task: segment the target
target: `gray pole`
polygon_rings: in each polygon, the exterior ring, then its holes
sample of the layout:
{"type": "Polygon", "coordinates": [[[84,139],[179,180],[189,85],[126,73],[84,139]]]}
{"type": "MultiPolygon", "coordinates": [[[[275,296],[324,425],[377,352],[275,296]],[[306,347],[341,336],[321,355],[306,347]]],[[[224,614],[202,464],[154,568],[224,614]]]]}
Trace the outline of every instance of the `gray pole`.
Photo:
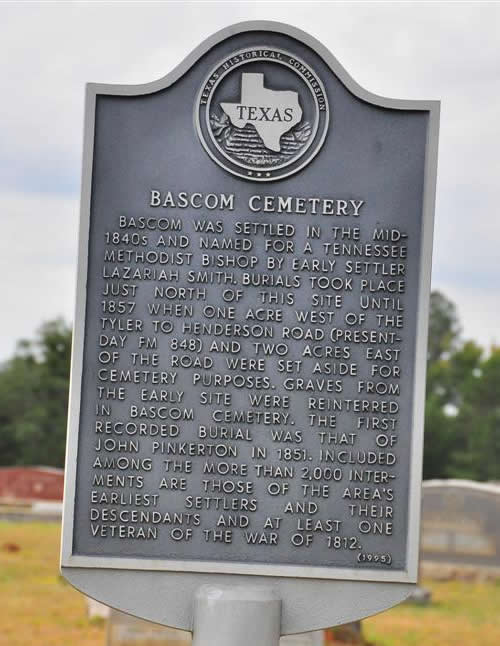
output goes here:
{"type": "Polygon", "coordinates": [[[281,618],[281,601],[271,588],[263,586],[239,586],[205,585],[199,588],[195,597],[193,623],[193,646],[278,646],[280,636],[281,618]]]}

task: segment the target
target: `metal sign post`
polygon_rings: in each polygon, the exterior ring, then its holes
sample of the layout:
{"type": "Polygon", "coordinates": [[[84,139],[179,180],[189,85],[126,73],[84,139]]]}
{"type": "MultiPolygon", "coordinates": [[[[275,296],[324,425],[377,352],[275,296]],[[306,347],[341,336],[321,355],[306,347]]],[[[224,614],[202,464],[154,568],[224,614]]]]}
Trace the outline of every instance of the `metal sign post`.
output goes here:
{"type": "Polygon", "coordinates": [[[200,588],[195,596],[193,627],[193,646],[233,646],[237,644],[252,646],[257,643],[263,646],[278,646],[281,630],[281,603],[271,587],[249,585],[245,586],[221,586],[207,585],[200,588]]]}
{"type": "Polygon", "coordinates": [[[425,370],[439,106],[438,102],[393,100],[373,95],[358,85],[325,47],[303,32],[279,23],[251,22],[230,26],[208,39],[165,78],[140,86],[90,84],[87,88],[77,304],[74,333],[61,566],[64,577],[86,594],[125,612],[166,625],[193,631],[195,642],[276,642],[278,635],[317,629],[356,620],[397,604],[409,594],[417,580],[425,370]]]}

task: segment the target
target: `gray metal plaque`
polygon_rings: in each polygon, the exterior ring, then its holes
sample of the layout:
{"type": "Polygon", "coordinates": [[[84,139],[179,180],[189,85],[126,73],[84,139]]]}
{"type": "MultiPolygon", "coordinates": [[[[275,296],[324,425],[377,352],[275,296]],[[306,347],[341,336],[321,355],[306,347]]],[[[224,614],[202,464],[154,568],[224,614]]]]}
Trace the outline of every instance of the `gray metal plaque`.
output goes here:
{"type": "Polygon", "coordinates": [[[321,45],[295,29],[271,23],[248,23],[228,28],[205,43],[168,77],[144,86],[88,85],[87,98],[78,296],[75,328],[62,561],[63,568],[158,573],[193,573],[193,577],[220,575],[309,580],[414,583],[417,570],[426,338],[437,139],[438,103],[378,98],[359,87],[321,45]]]}

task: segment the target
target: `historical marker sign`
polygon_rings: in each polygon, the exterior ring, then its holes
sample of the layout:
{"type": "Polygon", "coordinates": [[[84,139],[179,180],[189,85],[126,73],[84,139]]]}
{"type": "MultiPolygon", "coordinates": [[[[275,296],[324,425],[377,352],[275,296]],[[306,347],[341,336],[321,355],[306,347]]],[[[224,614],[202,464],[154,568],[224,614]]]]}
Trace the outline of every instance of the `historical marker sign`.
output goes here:
{"type": "Polygon", "coordinates": [[[190,581],[213,580],[214,575],[272,577],[290,591],[296,580],[414,583],[417,571],[424,381],[438,110],[435,102],[397,101],[376,97],[359,88],[326,50],[297,30],[265,22],[233,27],[207,42],[166,79],[143,87],[90,85],[87,98],[80,265],[74,351],[62,564],[71,579],[98,568],[102,580],[118,570],[129,575],[191,573],[190,581]]]}

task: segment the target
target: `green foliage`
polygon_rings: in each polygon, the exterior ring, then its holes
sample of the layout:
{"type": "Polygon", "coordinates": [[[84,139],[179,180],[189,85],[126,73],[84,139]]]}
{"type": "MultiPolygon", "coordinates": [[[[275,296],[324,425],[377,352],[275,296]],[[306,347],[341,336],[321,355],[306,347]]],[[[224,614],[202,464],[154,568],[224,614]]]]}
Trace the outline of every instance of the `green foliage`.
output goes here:
{"type": "Polygon", "coordinates": [[[465,446],[456,433],[456,416],[463,407],[467,385],[473,381],[475,372],[480,368],[482,349],[472,342],[467,342],[447,357],[428,363],[425,417],[424,479],[449,477],[452,470],[451,464],[453,457],[457,451],[464,450],[465,446]]]}
{"type": "Polygon", "coordinates": [[[456,381],[452,378],[448,356],[457,343],[458,335],[458,319],[455,306],[439,292],[432,292],[430,300],[429,327],[427,366],[426,402],[425,410],[424,479],[443,477],[445,469],[453,443],[453,438],[450,427],[449,406],[454,404],[456,395],[451,385],[456,381]]]}
{"type": "Polygon", "coordinates": [[[454,434],[456,441],[449,470],[449,474],[454,477],[462,477],[481,480],[500,480],[500,348],[495,348],[487,359],[483,361],[470,378],[463,384],[463,400],[458,414],[454,422],[454,434]]]}
{"type": "Polygon", "coordinates": [[[434,478],[457,477],[478,480],[500,479],[500,349],[494,349],[488,358],[483,358],[483,350],[472,341],[459,343],[459,326],[455,306],[440,293],[432,292],[429,325],[429,343],[425,418],[424,479],[434,478]]]}
{"type": "Polygon", "coordinates": [[[456,309],[454,304],[438,291],[432,291],[430,298],[429,331],[428,346],[428,362],[431,364],[438,361],[455,348],[457,343],[460,331],[456,309]]]}
{"type": "Polygon", "coordinates": [[[31,465],[40,464],[52,466],[63,466],[64,460],[71,340],[71,330],[61,319],[44,324],[33,341],[21,341],[13,358],[4,365],[0,373],[0,465],[11,465],[16,464],[31,465]]]}

